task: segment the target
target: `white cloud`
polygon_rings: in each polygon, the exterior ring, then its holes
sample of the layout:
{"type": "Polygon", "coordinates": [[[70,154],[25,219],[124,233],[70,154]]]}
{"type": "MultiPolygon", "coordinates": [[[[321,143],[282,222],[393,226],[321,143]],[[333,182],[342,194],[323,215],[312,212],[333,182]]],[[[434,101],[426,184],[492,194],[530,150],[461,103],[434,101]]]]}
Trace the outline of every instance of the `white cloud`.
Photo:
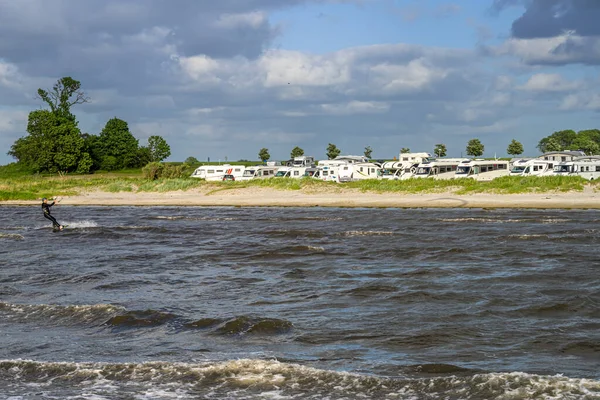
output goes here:
{"type": "Polygon", "coordinates": [[[390,108],[389,104],[381,102],[355,101],[341,104],[322,104],[321,108],[325,113],[335,115],[369,114],[378,114],[387,112],[390,108]]]}
{"type": "Polygon", "coordinates": [[[574,90],[579,88],[583,85],[581,82],[565,80],[560,74],[552,73],[539,73],[531,76],[525,84],[517,88],[521,90],[540,92],[558,92],[574,90]]]}
{"type": "Polygon", "coordinates": [[[248,26],[253,28],[257,28],[269,22],[264,12],[255,11],[255,12],[244,13],[238,14],[222,14],[215,23],[216,27],[231,29],[248,26]]]}

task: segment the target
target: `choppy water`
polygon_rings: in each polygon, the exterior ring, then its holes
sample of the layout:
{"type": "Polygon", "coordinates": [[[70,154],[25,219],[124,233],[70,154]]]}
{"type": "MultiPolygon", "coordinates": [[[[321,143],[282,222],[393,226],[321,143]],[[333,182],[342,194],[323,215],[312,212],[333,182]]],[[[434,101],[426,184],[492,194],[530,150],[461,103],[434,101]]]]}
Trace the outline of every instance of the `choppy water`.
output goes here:
{"type": "Polygon", "coordinates": [[[38,207],[0,207],[0,398],[5,399],[164,399],[600,399],[600,211],[263,208],[59,207],[52,210],[59,221],[70,225],[65,232],[52,232],[38,207]]]}

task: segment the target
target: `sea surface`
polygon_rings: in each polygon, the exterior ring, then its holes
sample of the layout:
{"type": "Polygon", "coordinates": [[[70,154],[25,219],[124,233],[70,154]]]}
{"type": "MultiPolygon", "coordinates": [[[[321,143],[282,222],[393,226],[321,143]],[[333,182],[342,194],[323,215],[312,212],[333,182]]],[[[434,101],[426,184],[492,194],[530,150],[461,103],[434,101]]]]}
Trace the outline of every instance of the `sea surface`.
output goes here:
{"type": "Polygon", "coordinates": [[[600,211],[584,210],[376,209],[308,208],[90,207],[55,206],[52,214],[68,228],[54,233],[38,207],[0,207],[0,399],[600,399],[600,211]]]}

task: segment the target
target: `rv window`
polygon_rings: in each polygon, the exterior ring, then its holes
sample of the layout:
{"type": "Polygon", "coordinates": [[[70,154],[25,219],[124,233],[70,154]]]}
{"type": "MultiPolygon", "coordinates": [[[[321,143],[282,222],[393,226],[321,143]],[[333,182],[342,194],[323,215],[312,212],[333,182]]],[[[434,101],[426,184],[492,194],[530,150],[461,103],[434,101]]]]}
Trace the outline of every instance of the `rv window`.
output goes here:
{"type": "Polygon", "coordinates": [[[324,170],[322,173],[323,176],[328,176],[328,171],[324,170]]]}
{"type": "Polygon", "coordinates": [[[299,176],[299,171],[294,171],[294,176],[299,176]]]}
{"type": "Polygon", "coordinates": [[[208,170],[207,172],[208,174],[212,174],[216,171],[212,170],[208,170]]]}
{"type": "Polygon", "coordinates": [[[536,165],[533,166],[533,171],[538,171],[538,166],[536,165]]]}
{"type": "Polygon", "coordinates": [[[240,172],[240,169],[238,168],[234,170],[236,171],[234,172],[240,172]]]}
{"type": "Polygon", "coordinates": [[[566,156],[562,156],[561,159],[561,161],[564,161],[562,162],[566,161],[566,156]]]}
{"type": "Polygon", "coordinates": [[[403,161],[409,161],[409,158],[407,157],[403,157],[403,161]]]}
{"type": "Polygon", "coordinates": [[[360,172],[363,172],[363,167],[360,167],[360,172]]]}
{"type": "Polygon", "coordinates": [[[600,166],[596,166],[596,172],[600,172],[600,166]]]}
{"type": "Polygon", "coordinates": [[[222,170],[217,170],[217,173],[221,173],[224,171],[222,170]]]}

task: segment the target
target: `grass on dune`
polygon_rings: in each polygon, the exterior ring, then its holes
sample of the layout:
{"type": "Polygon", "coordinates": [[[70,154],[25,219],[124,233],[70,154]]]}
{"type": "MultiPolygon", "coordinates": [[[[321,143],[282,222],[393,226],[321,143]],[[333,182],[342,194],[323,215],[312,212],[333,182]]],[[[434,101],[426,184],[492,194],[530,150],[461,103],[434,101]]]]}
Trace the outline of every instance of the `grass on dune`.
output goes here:
{"type": "MultiPolygon", "coordinates": [[[[339,193],[347,189],[353,189],[365,192],[386,193],[421,193],[450,191],[459,194],[484,193],[513,194],[521,193],[582,191],[589,182],[580,177],[565,177],[559,176],[537,177],[502,177],[490,181],[482,182],[471,179],[442,180],[424,179],[413,179],[397,181],[389,180],[366,180],[340,184],[307,178],[303,179],[277,178],[245,181],[207,182],[193,178],[185,178],[161,179],[150,181],[139,176],[93,174],[88,175],[57,177],[44,177],[36,175],[22,176],[16,175],[0,178],[0,200],[36,200],[42,197],[75,195],[87,191],[126,192],[156,192],[185,191],[201,187],[213,189],[210,193],[226,190],[251,187],[264,188],[272,188],[278,190],[303,190],[307,192],[317,193],[322,190],[331,193],[332,189],[339,193]]],[[[600,189],[600,184],[592,181],[591,186],[596,190],[600,189]]]]}

